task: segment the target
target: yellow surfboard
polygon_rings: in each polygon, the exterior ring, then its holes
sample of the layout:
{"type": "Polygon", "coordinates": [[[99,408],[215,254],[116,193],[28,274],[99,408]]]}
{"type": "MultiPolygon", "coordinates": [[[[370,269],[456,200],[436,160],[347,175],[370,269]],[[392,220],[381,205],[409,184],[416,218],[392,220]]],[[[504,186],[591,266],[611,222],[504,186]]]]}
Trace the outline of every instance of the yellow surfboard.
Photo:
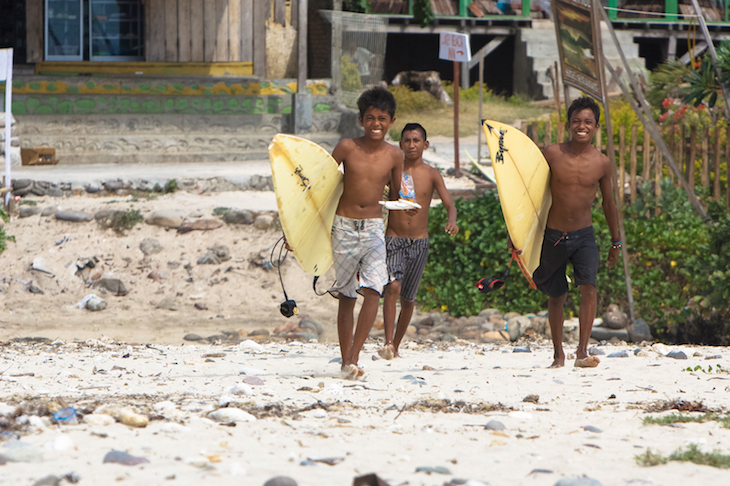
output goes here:
{"type": "Polygon", "coordinates": [[[269,147],[272,175],[281,225],[288,243],[294,249],[293,254],[305,271],[316,276],[324,274],[332,265],[332,255],[330,237],[335,214],[343,188],[343,176],[337,163],[328,152],[314,142],[288,134],[276,134],[269,147]]]}
{"type": "Polygon", "coordinates": [[[546,222],[552,201],[550,189],[550,168],[541,151],[528,136],[516,128],[499,122],[485,120],[483,126],[496,179],[496,183],[507,228],[515,248],[522,250],[522,254],[516,257],[521,269],[532,285],[532,275],[539,265],[546,222]]]}

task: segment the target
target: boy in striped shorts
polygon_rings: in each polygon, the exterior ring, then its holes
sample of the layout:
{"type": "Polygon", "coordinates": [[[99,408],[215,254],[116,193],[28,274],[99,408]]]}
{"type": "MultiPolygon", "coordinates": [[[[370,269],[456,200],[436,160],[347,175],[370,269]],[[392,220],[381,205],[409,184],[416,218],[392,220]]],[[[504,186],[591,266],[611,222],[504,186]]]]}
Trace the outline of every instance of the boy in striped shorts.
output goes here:
{"type": "Polygon", "coordinates": [[[377,352],[383,359],[391,359],[398,356],[398,348],[410,322],[421,277],[426,264],[429,249],[428,230],[428,216],[432,195],[435,188],[447,210],[448,220],[444,228],[448,234],[454,235],[458,233],[456,222],[457,210],[438,170],[425,164],[422,157],[424,151],[429,145],[424,127],[416,123],[408,123],[402,131],[400,146],[404,156],[400,197],[419,204],[422,209],[400,210],[390,211],[385,237],[389,282],[384,291],[383,313],[385,336],[385,346],[377,352]],[[395,327],[396,303],[400,294],[401,310],[395,327]]]}

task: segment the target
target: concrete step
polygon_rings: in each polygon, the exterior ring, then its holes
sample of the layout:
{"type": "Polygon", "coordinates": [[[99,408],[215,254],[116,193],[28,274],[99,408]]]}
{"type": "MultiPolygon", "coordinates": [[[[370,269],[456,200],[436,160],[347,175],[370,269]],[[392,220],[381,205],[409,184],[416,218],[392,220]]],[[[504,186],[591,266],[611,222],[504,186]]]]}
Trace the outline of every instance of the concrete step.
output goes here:
{"type": "MultiPolygon", "coordinates": [[[[140,115],[17,115],[17,134],[21,147],[54,147],[60,164],[139,163],[218,161],[238,161],[268,158],[268,146],[276,133],[291,131],[291,115],[185,115],[156,114],[140,115]]],[[[342,112],[326,112],[313,114],[313,133],[306,136],[321,145],[330,152],[341,137],[342,112]]]]}

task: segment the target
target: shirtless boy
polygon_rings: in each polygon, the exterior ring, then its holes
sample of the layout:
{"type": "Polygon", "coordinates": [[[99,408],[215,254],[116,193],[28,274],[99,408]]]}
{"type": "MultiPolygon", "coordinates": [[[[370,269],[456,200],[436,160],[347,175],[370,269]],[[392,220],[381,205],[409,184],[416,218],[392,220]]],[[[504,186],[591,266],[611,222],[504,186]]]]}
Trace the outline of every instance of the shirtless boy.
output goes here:
{"type": "MultiPolygon", "coordinates": [[[[358,100],[359,120],[365,131],[364,136],[354,139],[342,139],[332,153],[338,164],[344,164],[344,189],[337,209],[332,231],[332,244],[336,283],[331,292],[338,294],[338,334],[342,359],[343,378],[358,379],[365,373],[358,365],[359,353],[373,325],[377,313],[380,297],[388,280],[381,200],[386,184],[390,182],[391,187],[399,187],[403,162],[400,150],[385,141],[385,137],[395,118],[396,101],[386,88],[376,87],[362,93],[358,100]],[[354,310],[358,292],[364,297],[353,336],[354,310]]],[[[398,199],[395,192],[393,199],[398,199]]]]}
{"type": "Polygon", "coordinates": [[[598,357],[588,357],[587,346],[596,312],[597,302],[596,277],[599,264],[599,252],[593,232],[591,209],[599,187],[602,195],[602,207],[612,238],[612,244],[608,252],[607,262],[608,268],[612,268],[617,261],[621,244],[614,201],[611,172],[612,168],[609,159],[592,146],[591,142],[599,128],[600,108],[589,96],[575,99],[568,110],[568,126],[571,136],[570,142],[549,146],[544,149],[544,155],[551,168],[551,178],[552,206],[548,215],[540,265],[534,273],[533,278],[538,288],[549,296],[548,306],[549,320],[554,348],[554,360],[550,368],[562,367],[565,363],[565,355],[562,347],[564,316],[563,307],[567,297],[568,287],[565,273],[568,261],[573,265],[575,283],[580,286],[581,297],[579,316],[579,342],[574,363],[576,367],[596,367],[600,362],[598,357]]]}
{"type": "MultiPolygon", "coordinates": [[[[403,178],[400,193],[400,198],[413,199],[420,205],[422,209],[390,211],[385,239],[386,243],[389,282],[385,289],[383,308],[385,335],[385,347],[377,351],[382,358],[389,359],[399,356],[398,348],[412,317],[417,291],[429,253],[428,222],[429,208],[434,188],[437,192],[447,210],[448,220],[444,228],[448,234],[454,235],[458,233],[456,222],[457,210],[439,172],[423,162],[422,155],[429,145],[424,127],[416,123],[409,123],[403,128],[400,145],[404,158],[403,178]],[[397,295],[400,295],[401,309],[394,334],[397,295]]],[[[391,190],[391,200],[395,191],[391,190]]]]}

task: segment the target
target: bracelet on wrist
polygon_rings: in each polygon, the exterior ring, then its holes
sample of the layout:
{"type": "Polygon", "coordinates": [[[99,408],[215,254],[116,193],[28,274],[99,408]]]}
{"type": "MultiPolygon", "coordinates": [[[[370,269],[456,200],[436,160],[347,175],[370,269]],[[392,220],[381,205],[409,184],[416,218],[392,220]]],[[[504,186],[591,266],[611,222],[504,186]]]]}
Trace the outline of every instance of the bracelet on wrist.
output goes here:
{"type": "Polygon", "coordinates": [[[611,244],[611,248],[613,249],[617,249],[621,248],[622,242],[620,241],[616,242],[612,242],[611,244]]]}

